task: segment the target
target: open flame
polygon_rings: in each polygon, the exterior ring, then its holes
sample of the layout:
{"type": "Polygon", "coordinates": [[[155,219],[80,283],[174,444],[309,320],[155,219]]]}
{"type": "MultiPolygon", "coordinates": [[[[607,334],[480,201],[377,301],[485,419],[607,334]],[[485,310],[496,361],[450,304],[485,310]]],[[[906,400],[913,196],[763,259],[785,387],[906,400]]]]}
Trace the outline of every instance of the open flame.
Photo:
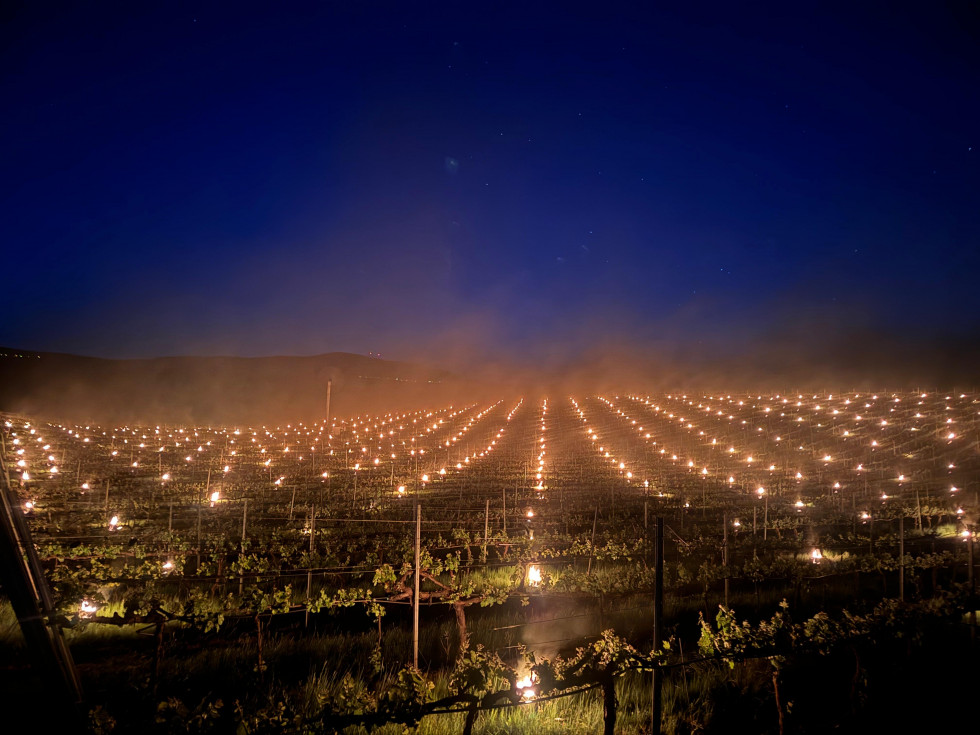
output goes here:
{"type": "Polygon", "coordinates": [[[531,700],[535,695],[534,685],[536,677],[532,673],[523,677],[516,682],[515,687],[523,700],[531,700]]]}
{"type": "Polygon", "coordinates": [[[528,568],[528,583],[532,586],[539,586],[542,581],[542,574],[540,568],[536,565],[530,565],[528,568]]]}

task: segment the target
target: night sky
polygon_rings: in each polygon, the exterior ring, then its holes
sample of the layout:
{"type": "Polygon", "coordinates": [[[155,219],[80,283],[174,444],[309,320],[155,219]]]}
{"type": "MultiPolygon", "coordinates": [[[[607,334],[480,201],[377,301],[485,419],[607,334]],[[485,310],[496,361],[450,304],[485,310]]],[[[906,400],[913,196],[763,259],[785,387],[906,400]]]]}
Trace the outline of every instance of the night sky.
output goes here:
{"type": "Polygon", "coordinates": [[[0,345],[101,356],[314,354],[327,351],[380,352],[385,358],[562,360],[603,342],[737,353],[774,340],[808,343],[863,331],[962,338],[977,332],[980,303],[980,19],[966,4],[824,3],[537,3],[501,4],[406,2],[56,4],[4,4],[0,58],[2,167],[0,212],[4,281],[0,345]]]}

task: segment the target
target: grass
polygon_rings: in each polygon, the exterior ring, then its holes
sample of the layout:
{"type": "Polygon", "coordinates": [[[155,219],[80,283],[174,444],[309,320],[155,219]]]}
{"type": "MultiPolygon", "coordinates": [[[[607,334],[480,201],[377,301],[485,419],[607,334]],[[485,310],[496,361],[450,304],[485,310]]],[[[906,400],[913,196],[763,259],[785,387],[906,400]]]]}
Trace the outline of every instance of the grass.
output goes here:
{"type": "MultiPolygon", "coordinates": [[[[370,657],[377,640],[376,631],[313,633],[298,637],[293,631],[269,634],[263,649],[269,669],[259,677],[254,634],[227,632],[205,639],[188,630],[172,629],[162,668],[159,692],[153,694],[150,680],[153,640],[137,635],[133,627],[90,626],[71,638],[91,703],[100,703],[117,722],[116,732],[145,731],[154,720],[153,732],[191,732],[208,721],[210,709],[220,699],[218,732],[234,731],[236,701],[252,717],[280,716],[288,720],[314,721],[323,709],[369,697],[370,657]]],[[[738,731],[764,733],[776,732],[776,713],[771,686],[771,668],[765,660],[737,664],[733,670],[718,664],[698,664],[670,671],[664,682],[662,732],[673,735],[738,731]]],[[[800,662],[785,671],[786,695],[794,704],[794,732],[821,732],[820,727],[837,723],[856,728],[858,723],[873,722],[879,703],[857,720],[848,710],[844,692],[853,665],[847,657],[800,662]]],[[[601,692],[595,690],[558,699],[480,713],[474,732],[487,735],[547,735],[602,731],[601,692]]],[[[650,733],[651,675],[635,672],[617,680],[617,733],[650,733]]],[[[882,664],[871,667],[876,702],[891,704],[897,697],[914,697],[918,654],[895,650],[882,652],[882,664]]],[[[410,657],[411,633],[400,626],[384,630],[383,647],[385,670],[378,683],[382,689],[392,684],[396,672],[410,657]]],[[[418,729],[419,735],[447,735],[462,731],[464,715],[427,715],[418,729]]],[[[501,607],[474,624],[475,636],[522,618],[521,611],[501,607]]],[[[961,647],[949,646],[944,632],[938,645],[928,644],[928,669],[936,670],[956,657],[961,647]]],[[[455,623],[449,621],[423,629],[422,650],[437,651],[455,623]]],[[[433,669],[436,698],[448,692],[448,673],[433,669]]],[[[13,616],[8,605],[0,608],[0,622],[9,633],[13,616]]],[[[400,725],[373,730],[384,735],[404,732],[400,725]]],[[[344,733],[365,733],[364,728],[350,727],[344,733]]]]}
{"type": "MultiPolygon", "coordinates": [[[[412,640],[407,606],[392,606],[382,621],[382,674],[377,676],[370,662],[379,638],[373,620],[357,608],[316,616],[309,631],[303,628],[302,615],[282,616],[266,627],[262,642],[266,671],[259,672],[254,623],[246,619],[227,624],[218,634],[204,635],[178,625],[168,625],[156,692],[152,678],[156,641],[133,626],[88,625],[65,631],[83,679],[88,702],[101,705],[119,723],[116,732],[136,731],[170,712],[174,724],[159,724],[157,732],[180,732],[208,719],[209,707],[221,699],[220,731],[233,731],[236,704],[256,718],[274,710],[285,717],[314,720],[321,711],[364,699],[391,684],[398,670],[411,660],[412,640]],[[157,713],[162,701],[166,712],[157,713]]],[[[530,589],[530,604],[526,607],[516,598],[501,606],[466,608],[472,644],[482,643],[516,664],[520,644],[538,655],[568,652],[605,626],[629,635],[641,649],[648,643],[652,607],[649,595],[635,595],[606,602],[600,619],[598,602],[551,594],[537,597],[530,589]]],[[[735,722],[739,731],[775,732],[776,720],[768,662],[739,664],[734,670],[702,664],[668,674],[663,691],[664,733],[730,732],[735,722]]],[[[594,691],[550,701],[481,713],[476,722],[475,733],[570,733],[602,731],[601,693],[594,691]]],[[[450,608],[424,605],[419,658],[439,697],[448,693],[448,672],[440,662],[452,661],[458,647],[458,630],[450,608]]],[[[632,674],[617,680],[618,733],[650,732],[650,674],[632,674]]],[[[24,646],[10,604],[0,604],[0,656],[10,661],[1,686],[14,700],[37,682],[24,675],[24,646]]],[[[854,605],[855,580],[849,575],[815,583],[792,613],[800,617],[812,610],[854,605]]],[[[750,585],[733,586],[730,602],[742,617],[753,618],[771,611],[780,600],[791,595],[792,585],[765,584],[757,597],[750,585]]],[[[692,657],[698,612],[705,610],[704,597],[668,598],[667,616],[692,657]]],[[[841,706],[839,691],[827,696],[833,705],[824,712],[800,683],[816,677],[815,668],[792,671],[787,691],[797,682],[796,707],[820,717],[853,717],[841,706]]],[[[464,715],[435,715],[424,718],[418,733],[460,733],[464,715]]],[[[853,664],[846,661],[826,670],[828,679],[848,680],[853,664]]],[[[100,616],[123,612],[121,601],[102,606],[100,616]]],[[[713,589],[706,603],[713,608],[722,599],[713,589]]],[[[403,732],[395,726],[375,732],[403,732]]],[[[356,727],[344,732],[365,732],[356,727]]]]}
{"type": "Polygon", "coordinates": [[[0,652],[5,651],[16,652],[24,648],[24,640],[15,614],[12,607],[9,602],[3,601],[0,605],[0,652]]]}

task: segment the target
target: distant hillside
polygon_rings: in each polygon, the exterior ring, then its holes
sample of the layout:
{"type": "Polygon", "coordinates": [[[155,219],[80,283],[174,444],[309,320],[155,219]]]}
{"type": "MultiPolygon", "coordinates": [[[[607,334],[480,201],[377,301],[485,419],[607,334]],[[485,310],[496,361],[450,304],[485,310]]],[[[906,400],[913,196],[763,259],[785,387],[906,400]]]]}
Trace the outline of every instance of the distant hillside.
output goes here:
{"type": "Polygon", "coordinates": [[[106,423],[283,423],[324,418],[327,380],[332,379],[332,415],[337,416],[433,405],[462,394],[462,383],[448,372],[415,364],[387,361],[343,352],[300,357],[180,357],[128,360],[114,360],[55,353],[40,353],[0,347],[0,410],[57,419],[106,423]]]}

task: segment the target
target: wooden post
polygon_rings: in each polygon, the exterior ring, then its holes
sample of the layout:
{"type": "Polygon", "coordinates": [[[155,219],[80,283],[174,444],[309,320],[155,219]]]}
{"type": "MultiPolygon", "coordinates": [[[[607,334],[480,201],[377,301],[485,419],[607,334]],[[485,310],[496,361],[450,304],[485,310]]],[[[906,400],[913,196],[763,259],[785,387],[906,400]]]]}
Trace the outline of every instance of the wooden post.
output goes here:
{"type": "Polygon", "coordinates": [[[328,379],[327,383],[326,394],[326,424],[329,432],[330,421],[331,417],[331,403],[332,383],[332,379],[328,379]]]}
{"type": "Polygon", "coordinates": [[[482,555],[485,563],[487,560],[487,548],[488,544],[489,522],[489,508],[490,502],[488,498],[486,501],[485,516],[485,523],[483,541],[483,548],[482,555]]]}
{"type": "MultiPolygon", "coordinates": [[[[243,509],[242,530],[240,550],[240,555],[244,555],[244,543],[246,539],[246,529],[247,507],[247,499],[245,499],[243,509]]],[[[244,570],[242,569],[239,576],[239,597],[243,596],[244,592],[244,570]]]]}
{"type": "Polygon", "coordinates": [[[615,677],[612,673],[605,672],[602,679],[603,699],[603,735],[614,735],[616,723],[617,715],[616,709],[617,705],[615,694],[615,677]]]}
{"type": "Polygon", "coordinates": [[[967,580],[971,596],[975,593],[974,558],[974,531],[969,531],[970,535],[968,537],[968,561],[967,580]]]}
{"type": "MultiPolygon", "coordinates": [[[[655,571],[653,651],[659,651],[662,644],[664,608],[663,591],[664,543],[664,520],[659,515],[656,520],[655,571]]],[[[652,713],[651,732],[657,734],[661,733],[662,711],[662,693],[663,671],[655,668],[653,674],[652,713]]]]}
{"type": "Polygon", "coordinates": [[[974,556],[974,540],[975,532],[968,529],[970,534],[967,539],[968,543],[968,572],[967,577],[971,600],[970,611],[970,632],[971,648],[975,647],[976,627],[977,625],[975,591],[974,556]]]}
{"type": "Polygon", "coordinates": [[[723,545],[722,550],[724,573],[724,602],[726,609],[729,608],[729,559],[728,536],[728,532],[727,513],[723,513],[723,545]]]}
{"type": "Polygon", "coordinates": [[[197,509],[197,544],[196,559],[197,569],[200,569],[201,547],[201,504],[198,504],[197,509]]]}
{"type": "Polygon", "coordinates": [[[597,525],[598,507],[597,505],[595,512],[590,545],[590,554],[587,571],[587,574],[591,574],[591,568],[594,555],[594,544],[597,525]]]}
{"type": "Polygon", "coordinates": [[[503,507],[502,516],[503,530],[503,534],[506,538],[507,533],[506,522],[506,489],[503,489],[502,492],[503,507]]]}
{"type": "Polygon", "coordinates": [[[413,666],[418,669],[419,620],[420,563],[421,512],[421,504],[416,504],[416,517],[415,540],[414,554],[415,570],[413,602],[413,666]]]}
{"type": "Polygon", "coordinates": [[[899,519],[899,599],[904,602],[904,587],[905,571],[904,548],[905,535],[904,530],[904,510],[899,519]]]}
{"type": "Polygon", "coordinates": [[[644,499],[644,563],[648,566],[650,561],[649,556],[651,550],[648,527],[648,501],[644,499]]]}
{"type": "Polygon", "coordinates": [[[766,492],[764,499],[764,514],[763,533],[763,537],[764,541],[767,540],[768,516],[768,492],[766,492]]]}
{"type": "Polygon", "coordinates": [[[309,552],[310,562],[308,568],[306,597],[307,599],[307,606],[305,614],[305,627],[308,627],[309,619],[309,602],[312,592],[312,569],[314,548],[315,530],[315,509],[311,504],[310,511],[310,539],[309,552]]]}

